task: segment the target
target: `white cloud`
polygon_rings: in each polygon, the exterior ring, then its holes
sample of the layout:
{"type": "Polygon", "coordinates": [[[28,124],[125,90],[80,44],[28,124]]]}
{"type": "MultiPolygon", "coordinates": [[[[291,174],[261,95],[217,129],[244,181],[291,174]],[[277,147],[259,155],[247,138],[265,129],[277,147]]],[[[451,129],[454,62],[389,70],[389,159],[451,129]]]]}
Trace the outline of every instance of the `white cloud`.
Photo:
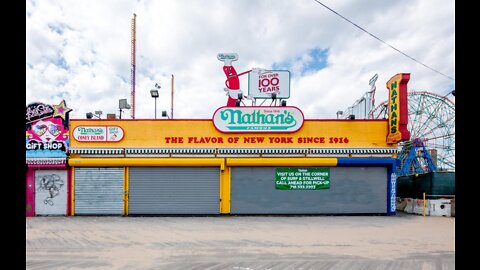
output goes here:
{"type": "MultiPolygon", "coordinates": [[[[238,73],[256,67],[271,68],[273,64],[295,59],[309,60],[308,51],[317,48],[329,50],[327,67],[318,71],[292,76],[290,105],[299,107],[307,118],[336,118],[336,110],[344,110],[370,89],[369,79],[378,72],[376,104],[386,99],[385,82],[398,72],[411,72],[409,89],[427,91],[444,95],[454,88],[455,82],[409,59],[350,24],[312,0],[292,1],[236,1],[230,0],[180,1],[54,1],[47,1],[27,1],[27,104],[33,102],[58,104],[63,97],[72,111],[71,118],[84,118],[86,112],[97,110],[118,114],[118,99],[127,98],[130,104],[130,30],[133,13],[137,14],[136,110],[136,118],[154,118],[154,102],[149,92],[157,81],[162,85],[157,103],[157,116],[163,110],[170,112],[171,73],[175,75],[175,118],[210,118],[217,108],[226,104],[227,99],[223,90],[225,79],[222,69],[223,64],[215,58],[219,52],[238,52],[239,60],[233,63],[238,73]]],[[[321,1],[328,6],[412,57],[449,76],[455,77],[455,49],[454,0],[397,1],[321,1]]],[[[241,77],[241,89],[247,92],[247,74],[241,77]]],[[[122,116],[127,118],[131,113],[127,111],[122,116]]]]}

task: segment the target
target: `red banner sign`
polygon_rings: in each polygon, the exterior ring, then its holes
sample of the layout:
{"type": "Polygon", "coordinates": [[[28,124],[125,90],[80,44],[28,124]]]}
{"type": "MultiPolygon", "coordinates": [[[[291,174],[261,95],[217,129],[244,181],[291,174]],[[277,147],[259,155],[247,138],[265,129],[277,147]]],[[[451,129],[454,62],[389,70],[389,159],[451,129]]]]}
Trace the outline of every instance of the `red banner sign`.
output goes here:
{"type": "Polygon", "coordinates": [[[400,73],[393,76],[386,84],[386,85],[389,90],[389,101],[388,105],[389,117],[388,122],[389,126],[387,138],[386,140],[388,144],[399,143],[397,142],[408,140],[410,137],[410,133],[407,128],[408,120],[408,107],[407,88],[407,84],[410,78],[410,73],[400,73]]]}

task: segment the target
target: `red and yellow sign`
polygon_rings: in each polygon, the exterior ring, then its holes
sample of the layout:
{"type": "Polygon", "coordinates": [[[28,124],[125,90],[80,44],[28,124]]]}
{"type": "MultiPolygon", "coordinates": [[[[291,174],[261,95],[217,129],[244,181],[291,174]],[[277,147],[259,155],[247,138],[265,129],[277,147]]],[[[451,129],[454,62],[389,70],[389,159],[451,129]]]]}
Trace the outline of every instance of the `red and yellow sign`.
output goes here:
{"type": "MultiPolygon", "coordinates": [[[[387,129],[387,120],[357,120],[353,121],[337,120],[305,120],[303,126],[299,131],[291,133],[223,133],[217,130],[210,119],[200,120],[99,120],[88,120],[71,120],[70,123],[72,132],[78,127],[117,126],[123,130],[123,140],[114,142],[102,142],[102,148],[201,148],[209,147],[232,148],[260,147],[265,148],[294,148],[303,147],[324,148],[373,147],[391,147],[386,143],[387,129]]],[[[93,148],[100,147],[98,142],[71,140],[71,148],[93,148]]]]}
{"type": "Polygon", "coordinates": [[[389,90],[389,100],[388,104],[389,108],[388,127],[388,133],[386,141],[388,144],[392,144],[407,140],[410,138],[410,133],[407,128],[408,120],[408,107],[407,88],[407,84],[410,78],[410,73],[400,73],[393,76],[386,84],[386,85],[389,90]]]}

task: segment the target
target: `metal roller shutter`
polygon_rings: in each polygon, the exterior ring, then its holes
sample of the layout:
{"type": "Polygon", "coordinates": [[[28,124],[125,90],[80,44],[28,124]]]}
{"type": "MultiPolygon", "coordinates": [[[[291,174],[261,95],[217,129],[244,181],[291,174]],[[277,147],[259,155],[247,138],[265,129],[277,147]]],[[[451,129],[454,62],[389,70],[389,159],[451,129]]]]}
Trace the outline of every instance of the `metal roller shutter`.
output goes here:
{"type": "Polygon", "coordinates": [[[383,167],[330,167],[330,188],[321,190],[276,190],[275,185],[275,167],[233,167],[231,175],[231,214],[362,214],[387,213],[387,168],[383,167]]]}
{"type": "Polygon", "coordinates": [[[67,170],[35,170],[35,215],[66,215],[67,211],[67,189],[68,185],[67,170]]]}
{"type": "Polygon", "coordinates": [[[220,172],[218,167],[131,167],[129,170],[129,214],[219,214],[219,192],[220,172]]]}
{"type": "Polygon", "coordinates": [[[124,168],[75,168],[75,177],[74,181],[75,189],[74,201],[75,215],[99,215],[103,214],[108,215],[123,215],[124,207],[124,189],[123,185],[124,179],[124,168]]]}

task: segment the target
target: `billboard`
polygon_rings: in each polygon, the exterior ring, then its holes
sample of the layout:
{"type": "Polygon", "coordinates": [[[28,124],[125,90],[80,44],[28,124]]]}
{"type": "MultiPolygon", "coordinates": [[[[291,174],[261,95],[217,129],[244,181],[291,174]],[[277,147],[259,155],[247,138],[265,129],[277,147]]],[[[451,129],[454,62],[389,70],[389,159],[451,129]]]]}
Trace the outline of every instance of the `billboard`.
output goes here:
{"type": "Polygon", "coordinates": [[[52,158],[65,157],[69,146],[69,122],[68,115],[71,109],[67,108],[64,100],[58,105],[49,105],[41,103],[32,103],[26,106],[26,158],[52,158]]]}
{"type": "Polygon", "coordinates": [[[73,137],[75,140],[85,142],[85,141],[94,142],[117,142],[123,139],[124,135],[123,129],[118,126],[79,126],[74,128],[73,133],[73,137]]]}
{"type": "Polygon", "coordinates": [[[277,99],[288,99],[290,96],[290,72],[287,70],[269,70],[253,69],[249,74],[248,82],[249,81],[248,91],[248,95],[254,98],[268,99],[272,98],[272,93],[275,93],[277,99]]]}

